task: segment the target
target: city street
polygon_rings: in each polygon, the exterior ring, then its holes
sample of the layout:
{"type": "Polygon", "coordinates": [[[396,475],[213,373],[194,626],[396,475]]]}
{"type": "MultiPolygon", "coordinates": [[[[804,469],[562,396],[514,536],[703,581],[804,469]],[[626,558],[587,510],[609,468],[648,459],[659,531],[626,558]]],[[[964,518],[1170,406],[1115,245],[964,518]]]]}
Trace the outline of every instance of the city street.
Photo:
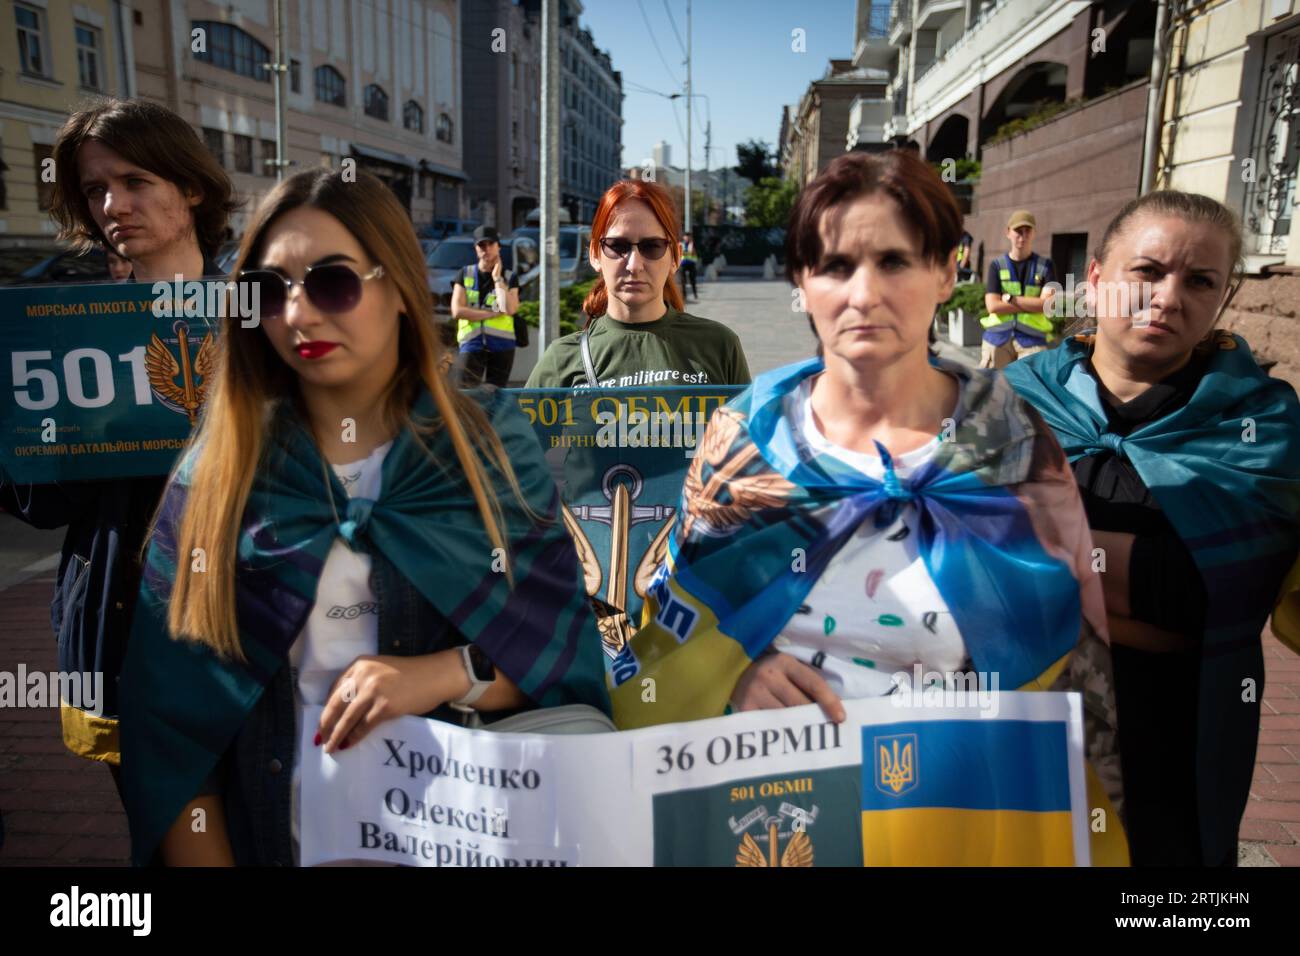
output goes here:
{"type": "MultiPolygon", "coordinates": [[[[0,811],[3,815],[3,844],[0,848],[0,865],[126,865],[128,849],[126,824],[107,768],[69,755],[62,746],[57,708],[7,708],[0,723],[0,811]]],[[[1300,866],[1300,659],[1266,633],[1264,641],[1267,675],[1256,770],[1250,803],[1241,828],[1240,863],[1252,866],[1300,866]]],[[[21,663],[30,671],[56,669],[56,650],[49,623],[49,603],[62,533],[33,531],[7,515],[0,515],[0,671],[14,674],[21,663]]],[[[741,336],[752,371],[757,374],[813,354],[814,345],[804,317],[790,311],[789,286],[783,281],[741,276],[700,283],[701,300],[687,303],[688,311],[726,323],[741,336]]],[[[941,352],[972,362],[972,350],[958,350],[944,343],[941,352]]]]}

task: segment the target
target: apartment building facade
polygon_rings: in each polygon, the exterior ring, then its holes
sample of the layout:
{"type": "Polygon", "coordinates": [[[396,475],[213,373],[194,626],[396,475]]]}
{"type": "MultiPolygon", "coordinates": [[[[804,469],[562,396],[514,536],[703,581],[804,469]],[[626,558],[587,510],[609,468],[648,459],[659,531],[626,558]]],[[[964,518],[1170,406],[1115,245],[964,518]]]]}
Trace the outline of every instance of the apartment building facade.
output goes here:
{"type": "Polygon", "coordinates": [[[1242,334],[1259,356],[1277,363],[1272,373],[1300,388],[1300,323],[1295,306],[1300,300],[1300,217],[1297,213],[1297,173],[1300,168],[1300,0],[1213,0],[1191,4],[1172,22],[1171,61],[1165,92],[1155,178],[1158,185],[1201,193],[1220,200],[1240,214],[1246,241],[1245,256],[1248,275],[1221,324],[1242,334]]]}
{"type": "Polygon", "coordinates": [[[1089,252],[1114,212],[1139,193],[1144,123],[1157,6],[1147,0],[930,0],[899,0],[891,6],[888,40],[896,55],[889,92],[893,114],[883,130],[888,138],[916,142],[930,161],[975,159],[982,165],[977,181],[966,183],[966,227],[975,239],[975,262],[980,268],[1006,248],[1005,223],[1014,209],[1030,208],[1038,219],[1036,250],[1053,257],[1060,272],[1082,277],[1089,252]]]}
{"type": "Polygon", "coordinates": [[[470,177],[467,185],[470,218],[496,226],[503,234],[524,224],[527,214],[539,205],[540,192],[541,44],[540,6],[512,0],[481,0],[463,5],[464,25],[463,87],[465,94],[465,168],[470,177]]]}
{"type": "MultiPolygon", "coordinates": [[[[456,0],[291,0],[285,4],[286,125],[289,172],[318,164],[339,167],[345,159],[386,181],[408,210],[417,226],[465,216],[461,74],[461,16],[456,0]]],[[[130,0],[136,15],[133,34],[138,95],[162,102],[193,123],[230,175],[245,206],[232,220],[232,233],[240,235],[255,204],[275,183],[275,107],[271,73],[264,66],[273,56],[273,0],[130,0]]]]}
{"type": "MultiPolygon", "coordinates": [[[[539,205],[541,130],[541,0],[481,0],[464,6],[466,29],[472,38],[491,35],[492,29],[504,29],[504,44],[489,48],[475,39],[467,43],[464,62],[466,113],[475,127],[467,131],[466,168],[471,177],[468,188],[473,215],[506,230],[522,225],[528,213],[539,205]]],[[[561,6],[559,39],[561,108],[559,144],[560,203],[575,223],[589,222],[605,189],[622,175],[622,79],[606,52],[600,49],[589,31],[579,24],[583,8],[579,0],[565,0],[561,6]]]]}
{"type": "MultiPolygon", "coordinates": [[[[607,188],[621,176],[622,156],[622,108],[623,94],[621,73],[614,69],[608,53],[598,48],[590,31],[580,25],[579,18],[583,9],[579,0],[565,0],[561,15],[560,41],[562,100],[562,133],[560,139],[560,176],[561,204],[568,209],[574,223],[590,223],[600,199],[607,188]]],[[[529,0],[530,4],[540,8],[540,0],[529,0]]]]}
{"type": "MultiPolygon", "coordinates": [[[[823,77],[810,83],[797,106],[783,117],[779,151],[784,176],[801,185],[810,181],[838,155],[859,145],[855,138],[850,148],[851,125],[855,135],[860,129],[863,104],[884,100],[889,79],[888,71],[880,66],[856,65],[851,59],[831,59],[823,77]],[[851,115],[859,118],[852,125],[851,115]]],[[[884,148],[882,143],[872,147],[884,148]]],[[[860,148],[868,148],[864,141],[860,148]]]]}
{"type": "Polygon", "coordinates": [[[0,0],[0,49],[4,50],[0,68],[0,245],[54,246],[56,227],[47,213],[53,181],[52,146],[65,117],[85,98],[103,95],[131,94],[131,9],[111,0],[82,0],[72,3],[60,0],[0,0]]]}

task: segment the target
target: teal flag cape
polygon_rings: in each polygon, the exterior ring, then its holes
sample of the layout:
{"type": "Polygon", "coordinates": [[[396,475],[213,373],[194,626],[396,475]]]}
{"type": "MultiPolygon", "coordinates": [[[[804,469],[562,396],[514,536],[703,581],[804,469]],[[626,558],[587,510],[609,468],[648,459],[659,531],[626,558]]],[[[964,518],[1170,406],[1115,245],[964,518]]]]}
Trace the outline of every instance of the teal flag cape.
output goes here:
{"type": "Polygon", "coordinates": [[[1243,338],[1221,331],[1199,347],[1211,351],[1208,368],[1186,405],[1121,437],[1109,432],[1105,410],[1086,360],[1092,348],[1088,336],[1074,336],[1055,349],[1022,359],[1007,368],[1006,377],[1052,426],[1070,462],[1107,450],[1129,460],[1188,548],[1200,572],[1208,595],[1207,625],[1203,644],[1198,735],[1198,794],[1205,852],[1218,856],[1227,851],[1245,807],[1253,774],[1264,674],[1260,635],[1300,543],[1300,405],[1290,384],[1269,377],[1259,368],[1243,338]]]}
{"type": "MultiPolygon", "coordinates": [[[[382,465],[382,490],[378,500],[349,498],[296,415],[288,414],[274,426],[243,518],[238,547],[236,593],[238,628],[247,663],[223,661],[203,645],[169,638],[164,621],[176,567],[176,534],[187,496],[188,456],[169,485],[147,553],[140,598],[122,679],[123,798],[131,828],[133,858],[139,865],[149,861],[163,835],[230,745],[245,718],[286,659],[315,602],[321,570],[336,536],[362,551],[378,550],[465,638],[483,648],[492,662],[541,707],[583,702],[609,712],[600,642],[572,543],[559,516],[560,500],[533,430],[509,393],[485,388],[471,393],[482,406],[504,447],[529,506],[544,518],[538,523],[522,507],[501,473],[489,466],[488,473],[501,504],[515,582],[513,588],[494,562],[493,550],[445,429],[422,441],[406,428],[395,440],[382,465]],[[326,472],[335,506],[325,495],[326,472]]],[[[412,411],[414,421],[436,418],[432,397],[424,391],[412,411]]]]}

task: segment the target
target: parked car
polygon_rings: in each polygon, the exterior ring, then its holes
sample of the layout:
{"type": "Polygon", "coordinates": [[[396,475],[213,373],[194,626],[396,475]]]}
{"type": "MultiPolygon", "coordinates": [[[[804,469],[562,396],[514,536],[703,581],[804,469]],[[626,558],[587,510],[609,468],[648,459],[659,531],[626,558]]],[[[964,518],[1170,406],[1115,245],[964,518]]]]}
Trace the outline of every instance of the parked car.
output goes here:
{"type": "MultiPolygon", "coordinates": [[[[540,207],[536,207],[526,215],[525,226],[540,226],[540,207]]],[[[561,206],[558,210],[558,216],[561,225],[567,225],[572,223],[572,218],[568,208],[561,206]]]]}
{"type": "Polygon", "coordinates": [[[102,250],[96,249],[81,255],[71,250],[50,255],[23,271],[15,277],[3,280],[8,285],[58,284],[110,280],[106,256],[102,250]]]}
{"type": "Polygon", "coordinates": [[[20,274],[50,256],[50,251],[46,248],[39,249],[26,246],[18,246],[0,249],[0,284],[8,283],[18,278],[20,274]]]}
{"type": "MultiPolygon", "coordinates": [[[[590,227],[585,225],[562,225],[560,229],[559,248],[559,265],[560,287],[565,288],[574,284],[581,283],[594,276],[595,272],[591,267],[587,254],[590,240],[590,227]]],[[[528,237],[541,248],[540,228],[534,226],[525,226],[515,231],[514,235],[528,237]]]]}
{"type": "Polygon", "coordinates": [[[417,236],[422,239],[426,238],[439,240],[458,235],[470,235],[481,223],[477,220],[450,218],[436,218],[430,224],[417,229],[417,236]]]}
{"type": "MultiPolygon", "coordinates": [[[[440,242],[426,258],[429,289],[434,301],[435,312],[441,316],[449,316],[453,281],[465,267],[477,262],[473,236],[454,236],[440,242]]],[[[536,241],[529,237],[516,234],[501,238],[501,255],[504,268],[515,271],[519,284],[521,301],[535,300],[538,296],[538,288],[540,275],[538,247],[536,241]]]]}

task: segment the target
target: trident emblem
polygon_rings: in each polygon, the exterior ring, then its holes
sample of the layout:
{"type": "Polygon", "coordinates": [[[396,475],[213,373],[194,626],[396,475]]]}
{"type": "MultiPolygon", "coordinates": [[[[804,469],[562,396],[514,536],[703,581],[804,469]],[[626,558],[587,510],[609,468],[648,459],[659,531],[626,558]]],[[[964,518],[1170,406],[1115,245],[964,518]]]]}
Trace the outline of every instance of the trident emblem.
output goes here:
{"type": "Polygon", "coordinates": [[[605,602],[622,613],[598,620],[604,646],[611,656],[615,656],[635,631],[625,612],[628,577],[628,551],[630,530],[635,525],[649,521],[664,522],[664,526],[646,551],[638,567],[634,583],[634,592],[644,599],[649,581],[661,559],[676,508],[664,505],[638,506],[634,504],[643,490],[642,475],[631,465],[620,463],[608,469],[602,478],[602,491],[609,505],[564,506],[563,513],[566,526],[574,540],[583,568],[588,594],[594,597],[600,589],[602,570],[590,542],[578,522],[582,520],[594,521],[611,527],[611,541],[605,602]]]}
{"type": "Polygon", "coordinates": [[[873,744],[877,749],[876,784],[881,791],[896,796],[916,786],[917,775],[915,755],[917,742],[915,733],[895,736],[874,738],[873,744]]]}
{"type": "Polygon", "coordinates": [[[153,393],[164,406],[178,413],[187,415],[191,426],[196,422],[197,414],[204,401],[209,377],[215,361],[215,342],[210,332],[204,337],[192,362],[190,352],[189,327],[184,321],[178,321],[172,325],[177,338],[180,361],[157,335],[153,334],[146,349],[145,366],[153,393]],[[202,379],[201,383],[195,384],[195,374],[202,379]],[[182,379],[179,385],[174,381],[178,376],[182,379]]]}

